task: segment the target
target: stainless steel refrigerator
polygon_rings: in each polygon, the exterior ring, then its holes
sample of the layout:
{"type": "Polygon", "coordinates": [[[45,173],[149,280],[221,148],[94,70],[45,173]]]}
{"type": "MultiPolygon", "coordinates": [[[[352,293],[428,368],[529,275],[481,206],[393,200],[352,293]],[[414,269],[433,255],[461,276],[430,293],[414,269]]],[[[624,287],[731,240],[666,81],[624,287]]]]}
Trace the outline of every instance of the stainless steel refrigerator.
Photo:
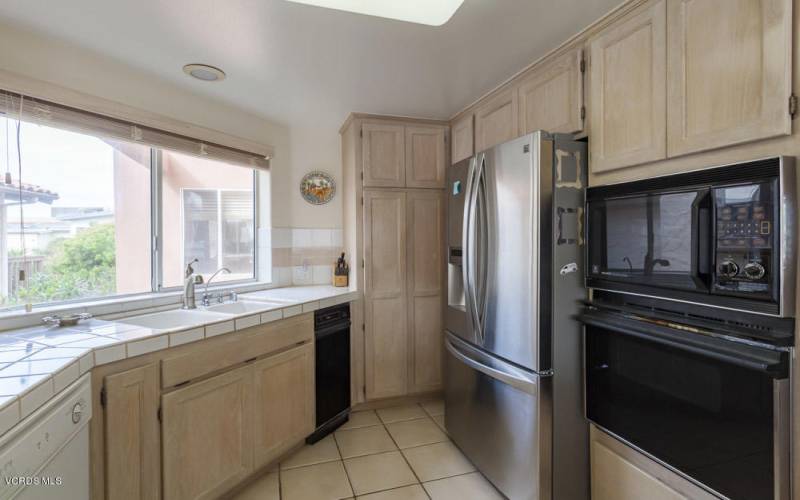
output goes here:
{"type": "Polygon", "coordinates": [[[581,329],[573,317],[586,293],[583,284],[583,212],[586,177],[586,144],[564,135],[535,132],[480,153],[451,167],[448,172],[448,304],[446,313],[445,424],[451,438],[485,476],[509,499],[588,499],[588,427],[583,415],[581,329]]]}

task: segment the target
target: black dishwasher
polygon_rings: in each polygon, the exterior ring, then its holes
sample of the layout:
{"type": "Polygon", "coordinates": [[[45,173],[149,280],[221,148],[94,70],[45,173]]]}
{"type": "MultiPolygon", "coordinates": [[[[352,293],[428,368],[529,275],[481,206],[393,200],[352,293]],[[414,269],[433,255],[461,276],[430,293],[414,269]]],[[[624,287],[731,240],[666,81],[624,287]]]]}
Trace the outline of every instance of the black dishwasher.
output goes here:
{"type": "Polygon", "coordinates": [[[307,443],[315,443],[349,420],[350,401],[350,309],[348,303],[317,310],[315,314],[315,370],[316,404],[316,431],[307,438],[307,443]]]}

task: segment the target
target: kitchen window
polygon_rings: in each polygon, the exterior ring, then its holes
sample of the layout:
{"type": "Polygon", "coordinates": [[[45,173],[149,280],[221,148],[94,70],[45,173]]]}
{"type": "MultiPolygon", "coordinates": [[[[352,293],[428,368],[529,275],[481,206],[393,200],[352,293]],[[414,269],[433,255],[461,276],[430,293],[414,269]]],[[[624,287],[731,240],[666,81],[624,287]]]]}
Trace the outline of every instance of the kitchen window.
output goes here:
{"type": "Polygon", "coordinates": [[[216,277],[213,282],[231,284],[270,278],[257,273],[258,206],[269,189],[258,189],[259,182],[267,186],[266,168],[251,168],[243,161],[224,161],[224,154],[203,156],[205,145],[200,145],[200,154],[187,154],[193,142],[181,137],[174,139],[179,148],[155,147],[172,145],[168,134],[143,144],[136,140],[148,134],[131,125],[114,130],[100,118],[69,109],[89,126],[75,127],[75,117],[59,114],[59,107],[44,116],[33,107],[30,119],[17,120],[13,111],[19,102],[0,91],[0,234],[0,312],[30,305],[44,306],[179,289],[187,261],[198,258],[197,272],[207,280],[219,267],[231,270],[216,277]],[[120,138],[131,131],[133,141],[120,138]]]}

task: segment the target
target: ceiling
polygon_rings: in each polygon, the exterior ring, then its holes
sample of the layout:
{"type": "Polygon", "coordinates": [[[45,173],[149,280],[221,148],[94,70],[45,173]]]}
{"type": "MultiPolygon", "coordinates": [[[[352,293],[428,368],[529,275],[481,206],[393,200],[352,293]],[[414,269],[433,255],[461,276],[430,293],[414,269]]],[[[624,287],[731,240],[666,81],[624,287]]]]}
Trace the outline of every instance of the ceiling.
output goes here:
{"type": "Polygon", "coordinates": [[[0,19],[101,54],[198,93],[216,98],[274,121],[308,127],[314,124],[340,124],[349,111],[359,111],[446,119],[617,5],[621,0],[466,0],[448,23],[437,28],[274,0],[75,0],[56,2],[49,0],[4,0],[0,5],[0,19]],[[198,62],[219,66],[227,72],[228,79],[215,83],[194,82],[180,70],[184,64],[198,62]]]}

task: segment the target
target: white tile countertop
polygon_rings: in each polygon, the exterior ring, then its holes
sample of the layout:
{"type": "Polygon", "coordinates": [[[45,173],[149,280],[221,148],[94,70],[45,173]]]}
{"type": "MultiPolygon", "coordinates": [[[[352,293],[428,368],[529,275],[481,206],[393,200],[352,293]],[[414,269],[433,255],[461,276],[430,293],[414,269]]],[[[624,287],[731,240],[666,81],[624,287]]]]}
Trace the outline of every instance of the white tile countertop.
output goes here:
{"type": "MultiPolygon", "coordinates": [[[[262,310],[237,314],[213,315],[204,324],[168,329],[155,329],[124,323],[125,316],[119,314],[99,319],[91,319],[70,327],[39,326],[0,332],[0,436],[93,367],[224,334],[327,307],[356,300],[360,293],[344,288],[330,286],[299,286],[273,289],[239,295],[240,302],[250,299],[271,300],[282,303],[265,303],[262,310]]],[[[147,313],[139,310],[137,316],[147,313]]]]}

